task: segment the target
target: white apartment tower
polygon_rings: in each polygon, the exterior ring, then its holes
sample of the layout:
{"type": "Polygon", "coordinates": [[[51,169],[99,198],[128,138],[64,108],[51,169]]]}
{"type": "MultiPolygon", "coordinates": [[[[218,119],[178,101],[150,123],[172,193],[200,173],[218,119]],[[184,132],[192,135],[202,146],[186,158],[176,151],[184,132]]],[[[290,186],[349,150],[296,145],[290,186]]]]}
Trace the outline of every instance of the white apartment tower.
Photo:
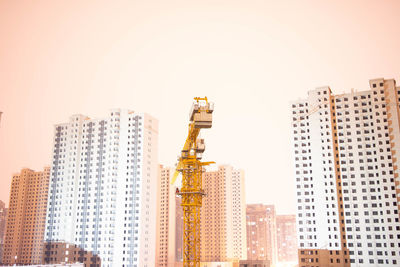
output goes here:
{"type": "Polygon", "coordinates": [[[52,157],[46,224],[45,242],[62,242],[79,245],[82,250],[89,251],[101,258],[101,266],[144,266],[151,267],[155,266],[156,206],[156,192],[158,161],[158,121],[149,115],[136,113],[126,110],[116,109],[111,111],[108,117],[100,119],[91,119],[82,115],[71,116],[69,122],[56,125],[52,157]]]}
{"type": "Polygon", "coordinates": [[[244,180],[244,172],[241,170],[235,170],[232,166],[224,165],[219,167],[217,171],[207,172],[203,173],[203,187],[206,195],[203,199],[203,205],[201,211],[201,261],[205,263],[208,262],[236,262],[247,259],[246,228],[246,210],[244,180]]]}
{"type": "Polygon", "coordinates": [[[400,235],[399,210],[400,188],[399,184],[400,150],[399,106],[400,88],[396,87],[395,80],[374,79],[370,81],[370,90],[357,92],[353,90],[349,93],[334,96],[328,86],[309,91],[307,99],[292,102],[292,127],[294,143],[295,177],[297,190],[297,227],[299,254],[299,266],[395,266],[400,265],[400,235]]]}

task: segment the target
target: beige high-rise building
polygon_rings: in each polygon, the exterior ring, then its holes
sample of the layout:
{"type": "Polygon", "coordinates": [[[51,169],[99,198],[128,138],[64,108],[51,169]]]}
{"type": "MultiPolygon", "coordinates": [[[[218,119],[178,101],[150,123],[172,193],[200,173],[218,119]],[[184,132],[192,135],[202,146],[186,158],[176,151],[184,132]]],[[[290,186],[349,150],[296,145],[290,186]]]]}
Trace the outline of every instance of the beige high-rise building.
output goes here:
{"type": "Polygon", "coordinates": [[[157,224],[156,261],[156,266],[182,266],[183,262],[183,210],[181,204],[181,197],[176,195],[176,187],[170,183],[174,169],[160,165],[159,166],[158,184],[157,193],[157,224]]]}
{"type": "Polygon", "coordinates": [[[278,262],[295,262],[298,260],[297,245],[296,222],[296,215],[276,215],[277,240],[278,262]]]}
{"type": "Polygon", "coordinates": [[[272,266],[275,266],[277,261],[277,257],[276,214],[274,205],[253,204],[249,204],[246,209],[247,241],[247,256],[248,260],[256,261],[259,260],[268,260],[272,266]]]}
{"type": "Polygon", "coordinates": [[[206,195],[203,199],[203,204],[201,212],[201,262],[236,262],[247,259],[246,248],[246,211],[244,181],[244,172],[241,170],[235,170],[232,166],[224,165],[219,167],[217,171],[207,172],[203,173],[203,187],[206,195]]]}
{"type": "Polygon", "coordinates": [[[156,258],[155,260],[156,266],[163,267],[171,267],[175,266],[176,258],[176,230],[176,204],[175,187],[171,183],[171,176],[175,170],[161,165],[159,167],[157,191],[157,217],[156,240],[156,258]]]}
{"type": "Polygon", "coordinates": [[[175,208],[176,206],[176,213],[175,230],[176,228],[175,237],[175,251],[177,266],[181,266],[183,263],[183,210],[181,206],[182,201],[181,197],[176,196],[175,199],[176,203],[175,208]]]}
{"type": "Polygon", "coordinates": [[[297,227],[300,267],[319,266],[355,266],[359,267],[380,266],[400,266],[400,224],[399,220],[400,200],[400,150],[400,87],[396,87],[396,80],[379,78],[368,81],[370,89],[362,91],[351,90],[347,93],[334,95],[329,87],[322,87],[309,91],[306,98],[292,103],[293,153],[295,172],[297,215],[297,227]]]}
{"type": "Polygon", "coordinates": [[[3,264],[21,264],[25,265],[32,264],[41,264],[42,259],[46,212],[50,169],[49,167],[45,167],[43,171],[36,172],[29,169],[22,169],[20,174],[14,174],[12,181],[5,237],[3,259],[3,264]]]}

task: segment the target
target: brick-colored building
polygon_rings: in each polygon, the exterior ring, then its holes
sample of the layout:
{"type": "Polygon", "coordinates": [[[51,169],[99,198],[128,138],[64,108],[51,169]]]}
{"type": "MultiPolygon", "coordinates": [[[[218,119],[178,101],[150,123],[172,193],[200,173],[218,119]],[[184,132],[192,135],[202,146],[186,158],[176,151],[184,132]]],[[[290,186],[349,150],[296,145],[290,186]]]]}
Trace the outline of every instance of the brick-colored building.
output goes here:
{"type": "Polygon", "coordinates": [[[75,244],[70,244],[62,242],[49,242],[44,244],[43,263],[46,264],[63,264],[82,263],[84,267],[101,267],[101,260],[99,256],[94,254],[90,251],[86,251],[81,248],[75,244]]]}
{"type": "Polygon", "coordinates": [[[270,263],[269,260],[243,260],[239,262],[239,267],[270,267],[270,263]]]}
{"type": "Polygon", "coordinates": [[[49,181],[50,167],[45,167],[43,171],[36,172],[30,169],[22,169],[21,173],[13,175],[6,228],[3,257],[3,264],[21,264],[25,265],[32,264],[41,264],[42,260],[44,233],[49,181]]]}
{"type": "Polygon", "coordinates": [[[268,260],[272,266],[276,266],[277,258],[276,214],[274,205],[252,204],[248,204],[246,210],[247,251],[247,259],[250,261],[256,261],[260,260],[263,261],[268,260]]]}
{"type": "MultiPolygon", "coordinates": [[[[41,265],[28,265],[31,267],[84,267],[86,266],[82,263],[76,263],[68,264],[62,263],[64,264],[58,264],[44,265],[46,266],[39,264],[41,265]]],[[[13,267],[23,267],[26,265],[13,265],[13,267]]]]}
{"type": "Polygon", "coordinates": [[[277,215],[276,218],[277,240],[277,244],[278,262],[296,262],[298,259],[298,254],[296,226],[296,215],[277,215]]]}

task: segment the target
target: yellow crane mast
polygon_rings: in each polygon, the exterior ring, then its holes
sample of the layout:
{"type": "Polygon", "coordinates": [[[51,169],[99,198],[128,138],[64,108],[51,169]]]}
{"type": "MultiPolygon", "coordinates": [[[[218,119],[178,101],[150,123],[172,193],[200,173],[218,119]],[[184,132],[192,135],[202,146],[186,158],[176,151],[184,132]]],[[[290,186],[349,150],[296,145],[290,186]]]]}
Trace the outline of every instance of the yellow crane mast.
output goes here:
{"type": "Polygon", "coordinates": [[[212,128],[212,121],[213,103],[208,102],[207,97],[202,98],[196,97],[191,109],[190,114],[189,132],[179,158],[176,170],[172,179],[173,184],[180,172],[182,175],[182,185],[181,190],[176,193],[182,197],[182,205],[184,219],[183,224],[183,267],[200,267],[200,211],[202,204],[202,198],[204,195],[204,191],[202,187],[202,178],[203,166],[208,165],[215,162],[201,162],[202,154],[205,149],[204,139],[198,138],[201,128],[212,128]]]}

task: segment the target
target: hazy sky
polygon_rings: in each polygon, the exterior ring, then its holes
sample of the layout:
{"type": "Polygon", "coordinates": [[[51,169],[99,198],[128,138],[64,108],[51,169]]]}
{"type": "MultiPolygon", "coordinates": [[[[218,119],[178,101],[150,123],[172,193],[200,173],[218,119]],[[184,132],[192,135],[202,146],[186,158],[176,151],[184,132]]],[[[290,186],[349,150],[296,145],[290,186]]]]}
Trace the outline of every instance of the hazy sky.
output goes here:
{"type": "Polygon", "coordinates": [[[70,115],[80,113],[93,117],[105,116],[110,108],[127,108],[148,113],[159,119],[159,159],[162,164],[173,166],[186,137],[189,110],[193,96],[208,96],[215,104],[214,123],[213,128],[204,132],[207,148],[203,159],[244,169],[246,174],[246,197],[248,203],[276,204],[278,213],[295,213],[295,202],[290,126],[290,101],[305,97],[307,91],[319,86],[329,85],[336,94],[355,88],[362,91],[368,88],[368,80],[376,77],[395,78],[400,84],[400,1],[257,1],[253,0],[201,1],[26,1],[0,0],[0,111],[4,112],[0,128],[0,199],[8,202],[12,172],[18,172],[23,166],[39,170],[50,163],[54,123],[67,122],[70,115]]]}

